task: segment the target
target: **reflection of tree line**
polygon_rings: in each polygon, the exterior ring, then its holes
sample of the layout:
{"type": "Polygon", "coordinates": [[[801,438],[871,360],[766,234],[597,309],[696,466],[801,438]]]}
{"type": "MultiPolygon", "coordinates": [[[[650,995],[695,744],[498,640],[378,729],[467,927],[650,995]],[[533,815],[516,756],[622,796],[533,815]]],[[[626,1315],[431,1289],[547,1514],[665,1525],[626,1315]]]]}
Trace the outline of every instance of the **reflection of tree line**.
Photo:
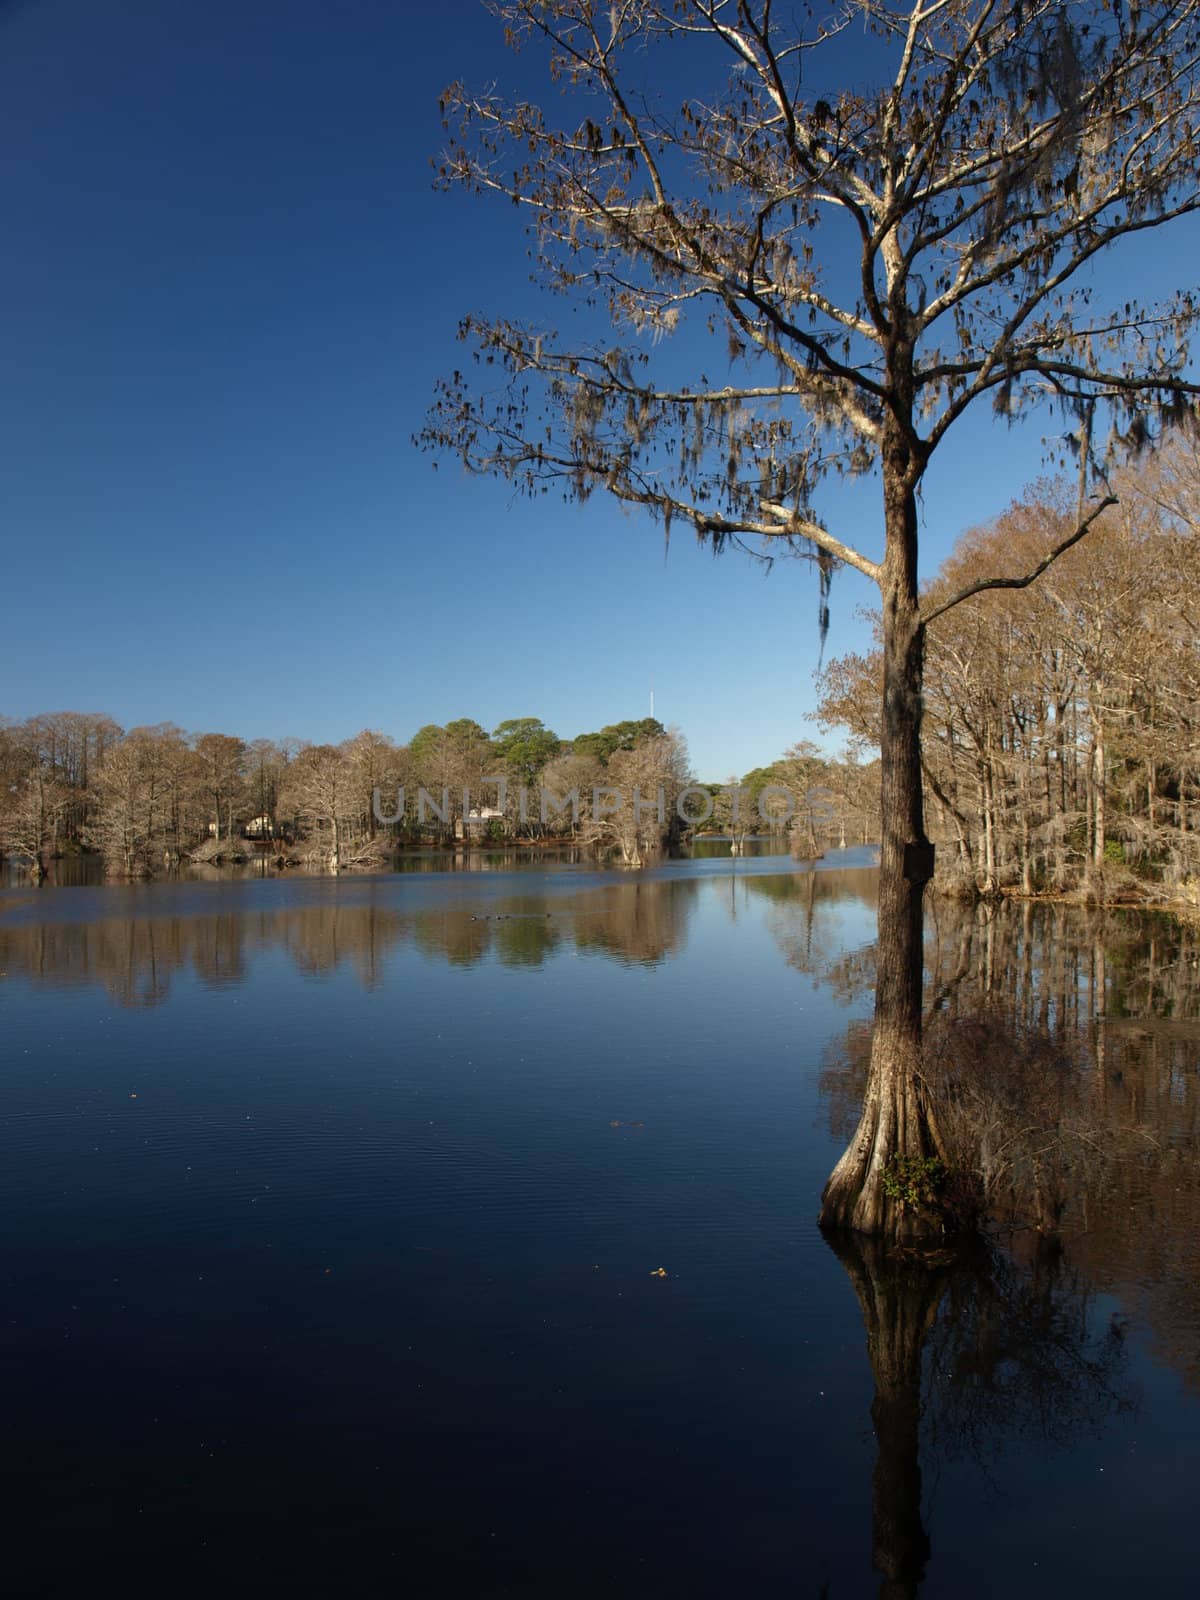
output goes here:
{"type": "Polygon", "coordinates": [[[872,909],[877,905],[878,866],[867,865],[781,875],[747,876],[738,880],[746,891],[773,903],[806,912],[851,900],[859,900],[872,909]]]}
{"type": "MultiPolygon", "coordinates": [[[[1158,913],[1101,910],[1066,903],[1010,902],[972,904],[948,899],[930,899],[926,947],[927,996],[930,1009],[951,1018],[977,1014],[982,1006],[997,1020],[1069,1040],[1102,1015],[1111,1034],[1119,1018],[1200,1018],[1200,926],[1158,913]]],[[[739,879],[743,891],[771,902],[767,921],[789,963],[830,983],[846,1002],[869,996],[875,979],[874,942],[845,951],[835,905],[852,898],[873,909],[877,902],[878,870],[865,866],[818,873],[739,879]]]]}
{"type": "Polygon", "coordinates": [[[246,975],[245,952],[255,942],[251,919],[233,913],[201,917],[112,918],[93,922],[37,923],[21,927],[0,927],[0,965],[9,977],[20,976],[39,982],[65,986],[100,984],[117,1003],[132,1007],[152,1006],[167,998],[173,976],[190,969],[211,986],[240,983],[246,975]]]}
{"type": "MultiPolygon", "coordinates": [[[[993,1116],[1008,1092],[1026,1113],[1076,1129],[1076,1153],[1092,1151],[1094,1170],[1074,1172],[1062,1238],[1029,1228],[1002,1250],[980,1242],[935,1252],[891,1250],[852,1235],[832,1241],[861,1305],[874,1386],[873,1558],[885,1597],[916,1597],[932,1552],[923,1511],[922,1471],[966,1456],[985,1465],[1014,1436],[1040,1447],[1065,1448],[1133,1404],[1121,1329],[1098,1326],[1091,1302],[1096,1289],[1111,1292],[1152,1327],[1164,1360],[1200,1388],[1196,1284],[1200,1282],[1200,1178],[1195,1163],[1200,1043],[1200,932],[1164,919],[1106,916],[1061,906],[939,907],[928,934],[929,1004],[945,1022],[939,1038],[966,1042],[958,1055],[988,1068],[982,1112],[993,1116]],[[1004,1072],[995,1072],[997,1035],[1010,1041],[1004,1072]]],[[[121,1004],[148,1005],[166,997],[173,974],[188,969],[207,984],[240,983],[255,952],[282,951],[298,971],[315,976],[350,967],[365,987],[382,982],[388,956],[403,947],[465,967],[490,959],[512,966],[540,966],[560,950],[578,949],[625,961],[654,962],[682,946],[700,882],[644,880],[559,895],[528,894],[413,910],[336,899],[266,911],[0,928],[0,969],[51,983],[102,983],[121,1004]]],[[[873,950],[841,952],[836,906],[850,899],[872,906],[877,875],[869,868],[782,877],[737,876],[740,892],[767,904],[767,921],[791,964],[831,982],[848,1001],[870,992],[873,950]]],[[[827,1062],[822,1081],[833,1123],[853,1127],[867,1067],[867,1025],[855,1022],[827,1062]]]]}
{"type": "Polygon", "coordinates": [[[985,1468],[1011,1438],[1048,1449],[1064,1449],[1135,1405],[1121,1326],[1098,1327],[1082,1280],[1057,1251],[1042,1251],[1026,1262],[976,1241],[962,1248],[923,1255],[892,1249],[871,1238],[841,1233],[830,1240],[855,1290],[863,1316],[875,1393],[871,1413],[878,1448],[873,1476],[873,1564],[882,1577],[879,1595],[895,1600],[917,1597],[932,1552],[922,1510],[922,1469],[967,1460],[985,1468]]]}
{"type": "Polygon", "coordinates": [[[857,901],[874,913],[877,904],[878,868],[867,866],[774,877],[747,877],[740,880],[744,891],[768,902],[765,921],[790,964],[824,982],[841,1000],[850,1000],[863,990],[863,959],[871,962],[867,988],[873,980],[873,946],[855,951],[844,951],[844,927],[838,907],[848,901],[857,901]]]}
{"type": "MultiPolygon", "coordinates": [[[[1200,1392],[1200,942],[1200,928],[1165,917],[1091,911],[1064,905],[966,907],[942,903],[929,932],[926,991],[932,1013],[928,1071],[937,1077],[950,1139],[968,1134],[982,1148],[993,1186],[989,1196],[991,1214],[1021,1239],[1054,1237],[1091,1286],[1113,1293],[1152,1328],[1165,1361],[1200,1392]]],[[[834,1134],[846,1138],[855,1126],[867,1068],[870,1024],[855,1022],[829,1052],[822,1080],[834,1134]]],[[[851,995],[870,992],[871,951],[840,960],[835,976],[851,995]]],[[[803,910],[784,942],[790,960],[804,967],[803,910]]]]}
{"type": "MultiPolygon", "coordinates": [[[[1200,1385],[1200,928],[1158,915],[1101,912],[1065,905],[934,903],[927,932],[928,1072],[939,1078],[936,1098],[951,1137],[984,1145],[994,1183],[988,1201],[1006,1247],[980,1241],[939,1251],[888,1251],[870,1239],[830,1237],[861,1303],[875,1388],[874,1560],[884,1597],[916,1596],[931,1553],[922,1513],[922,1470],[967,1456],[986,1464],[1014,1434],[1044,1448],[1065,1448],[1132,1404],[1122,1326],[1097,1327],[1092,1305],[1098,1292],[1110,1294],[1150,1329],[1160,1357],[1195,1391],[1200,1385]]],[[[874,946],[847,951],[834,939],[820,877],[749,885],[774,903],[767,919],[790,964],[825,981],[847,1002],[869,997],[874,981],[874,946]]],[[[849,1139],[857,1125],[870,1058],[870,1023],[855,1020],[829,1050],[822,1084],[835,1137],[849,1139]]],[[[857,890],[873,904],[873,873],[857,890]]]]}
{"type": "Polygon", "coordinates": [[[383,982],[386,957],[404,947],[458,966],[471,966],[490,958],[509,966],[540,966],[561,949],[595,951],[625,962],[655,963],[682,946],[699,883],[633,882],[550,899],[538,894],[509,896],[486,904],[400,910],[391,905],[327,902],[264,911],[178,917],[148,916],[0,927],[0,970],[43,982],[66,985],[99,984],[121,1005],[150,1006],[167,998],[174,975],[187,971],[209,986],[243,982],[253,953],[282,950],[301,974],[314,977],[348,967],[367,989],[383,982]]]}

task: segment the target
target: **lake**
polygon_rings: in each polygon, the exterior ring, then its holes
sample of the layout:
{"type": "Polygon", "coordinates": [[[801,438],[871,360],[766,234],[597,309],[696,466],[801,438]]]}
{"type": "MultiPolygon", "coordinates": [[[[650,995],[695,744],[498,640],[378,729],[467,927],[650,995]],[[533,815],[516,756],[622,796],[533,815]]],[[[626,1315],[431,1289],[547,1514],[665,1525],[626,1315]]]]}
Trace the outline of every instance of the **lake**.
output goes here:
{"type": "Polygon", "coordinates": [[[632,876],[569,860],[495,858],[489,871],[411,870],[374,878],[232,877],[152,884],[4,889],[0,896],[0,1022],[5,1063],[2,1142],[5,1573],[15,1594],[286,1592],[359,1595],[1042,1596],[1194,1593],[1195,1473],[1200,1426],[1200,935],[1163,917],[1103,917],[1060,906],[930,907],[930,1004],[953,1022],[981,1009],[1075,1042],[1092,1139],[1122,1153],[1098,1190],[1066,1213],[1062,1251],[1027,1231],[932,1271],[834,1253],[815,1227],[821,1188],[852,1122],[865,1019],[870,1015],[876,879],[870,850],[839,852],[808,870],[769,854],[732,861],[716,851],[632,876]]]}

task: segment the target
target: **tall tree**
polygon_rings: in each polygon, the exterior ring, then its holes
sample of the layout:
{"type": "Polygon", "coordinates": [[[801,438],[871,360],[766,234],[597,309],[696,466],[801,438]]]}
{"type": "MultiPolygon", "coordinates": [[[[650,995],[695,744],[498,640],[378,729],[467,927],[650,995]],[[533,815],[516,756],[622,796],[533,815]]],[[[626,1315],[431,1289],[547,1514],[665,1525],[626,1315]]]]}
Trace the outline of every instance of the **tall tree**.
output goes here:
{"type": "Polygon", "coordinates": [[[628,720],[606,726],[597,732],[579,734],[573,741],[574,750],[579,754],[595,757],[606,763],[613,754],[620,750],[630,751],[643,739],[661,737],[667,731],[657,719],[645,718],[638,720],[628,720]]]}
{"type": "Polygon", "coordinates": [[[71,800],[70,790],[52,777],[43,764],[34,763],[5,796],[5,804],[0,809],[0,854],[11,854],[26,862],[33,878],[40,882],[46,872],[46,856],[53,852],[62,817],[71,800]]]}
{"type": "MultiPolygon", "coordinates": [[[[807,550],[821,571],[821,628],[830,574],[846,564],[878,585],[882,602],[880,949],[872,1064],[860,1127],[824,1191],[822,1223],[903,1238],[929,1225],[894,1198],[894,1163],[932,1160],[939,1138],[921,1076],[922,897],[933,866],[923,818],[920,740],[925,623],[918,582],[918,495],[929,464],[963,414],[987,404],[1008,417],[1051,398],[1077,414],[1085,470],[1095,405],[1106,402],[1133,436],[1145,436],[1147,414],[1190,404],[1184,364],[1199,305],[1190,289],[1154,305],[1120,294],[1107,309],[1082,271],[1102,251],[1200,208],[1196,145],[1200,3],[1188,0],[1125,6],[1117,0],[847,0],[827,25],[761,0],[504,0],[494,6],[514,46],[543,48],[556,89],[545,107],[451,85],[443,99],[452,133],[441,180],[512,201],[530,223],[534,254],[551,288],[584,299],[603,325],[592,340],[507,318],[466,317],[460,333],[488,372],[478,389],[462,371],[445,380],[421,439],[534,495],[556,487],[579,500],[599,489],[717,547],[759,538],[807,550]],[[882,548],[872,555],[831,532],[814,506],[817,487],[829,472],[880,471],[882,548]],[[686,382],[661,339],[688,324],[718,340],[686,382]],[[674,112],[654,87],[686,77],[690,94],[674,112]]],[[[1023,586],[1089,526],[1099,507],[1081,504],[1077,525],[1011,586],[1023,586]]]]}
{"type": "Polygon", "coordinates": [[[406,756],[386,734],[372,730],[362,730],[343,746],[354,787],[354,798],[361,831],[373,838],[379,826],[372,801],[377,790],[383,795],[392,795],[402,783],[406,756]]]}
{"type": "Polygon", "coordinates": [[[616,749],[605,765],[603,787],[588,798],[593,801],[583,826],[583,838],[618,850],[624,865],[640,867],[680,831],[676,806],[680,794],[692,781],[686,742],[675,729],[663,734],[640,737],[632,747],[616,749]]]}
{"type": "Polygon", "coordinates": [[[162,862],[163,851],[177,845],[176,823],[178,815],[180,756],[188,754],[179,729],[170,724],[132,729],[118,741],[108,746],[94,778],[95,810],[88,827],[88,840],[102,851],[109,872],[126,876],[146,876],[162,862]]]}
{"type": "Polygon", "coordinates": [[[355,787],[353,770],[345,749],[329,745],[304,747],[289,765],[281,787],[280,807],[314,824],[318,832],[317,843],[321,857],[330,871],[336,873],[341,869],[347,836],[347,822],[355,810],[355,787]]]}
{"type": "Polygon", "coordinates": [[[463,811],[463,791],[467,789],[472,807],[482,803],[482,778],[490,775],[495,753],[486,732],[475,719],[459,718],[449,722],[443,727],[433,724],[423,726],[412,738],[409,749],[413,765],[415,782],[428,791],[435,814],[439,814],[444,800],[446,811],[445,817],[439,824],[439,831],[453,837],[461,827],[465,833],[466,823],[463,811]]]}
{"type": "Polygon", "coordinates": [[[233,736],[215,733],[208,733],[197,737],[194,747],[201,767],[203,785],[209,797],[213,816],[213,836],[220,840],[223,814],[226,820],[226,836],[232,838],[234,810],[244,787],[247,749],[243,741],[233,736]]]}
{"type": "Polygon", "coordinates": [[[553,731],[546,728],[541,719],[533,717],[506,719],[492,732],[493,747],[517,782],[532,785],[547,762],[559,753],[563,743],[553,731]]]}

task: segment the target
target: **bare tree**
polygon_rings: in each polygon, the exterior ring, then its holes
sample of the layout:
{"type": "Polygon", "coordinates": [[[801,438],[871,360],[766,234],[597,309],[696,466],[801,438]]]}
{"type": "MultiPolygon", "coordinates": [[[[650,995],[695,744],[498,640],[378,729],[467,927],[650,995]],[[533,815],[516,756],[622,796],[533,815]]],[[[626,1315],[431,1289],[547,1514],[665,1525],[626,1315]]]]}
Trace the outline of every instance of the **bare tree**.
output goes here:
{"type": "Polygon", "coordinates": [[[155,799],[152,765],[143,731],[135,729],[107,750],[94,780],[97,808],[88,833],[89,842],[102,851],[109,872],[128,876],[142,875],[148,871],[153,838],[155,799]]]}
{"type": "Polygon", "coordinates": [[[389,736],[379,732],[364,729],[343,745],[352,785],[356,831],[359,837],[374,841],[379,825],[373,803],[374,794],[391,795],[404,784],[404,771],[407,752],[400,750],[389,736]]]}
{"type": "Polygon", "coordinates": [[[777,764],[781,782],[788,789],[792,815],[790,821],[791,848],[794,856],[816,858],[821,854],[820,826],[829,813],[829,792],[824,782],[827,771],[827,764],[816,745],[807,740],[801,740],[789,748],[777,764]]]}
{"type": "MultiPolygon", "coordinates": [[[[1158,501],[1163,481],[1198,451],[1198,441],[1173,438],[1115,477],[1122,503],[1106,512],[1087,542],[1064,554],[1044,581],[1026,594],[994,589],[937,616],[926,632],[922,766],[933,809],[931,832],[955,846],[949,865],[939,868],[940,888],[967,896],[1071,891],[1100,902],[1191,899],[1200,869],[1200,844],[1193,826],[1200,663],[1194,646],[1200,602],[1195,531],[1158,501]]],[[[922,596],[930,609],[986,572],[1022,572],[1073,523],[1062,485],[1042,483],[985,527],[966,533],[922,596]]],[[[832,661],[823,675],[819,721],[847,725],[858,739],[877,740],[882,652],[832,661]]]]}
{"type": "Polygon", "coordinates": [[[616,749],[607,762],[601,787],[581,799],[587,811],[582,831],[586,841],[618,850],[623,866],[640,867],[660,852],[678,826],[676,802],[690,778],[686,743],[676,729],[667,733],[638,740],[631,749],[616,749]]]}
{"type": "Polygon", "coordinates": [[[213,819],[212,836],[220,840],[224,812],[227,837],[232,838],[234,813],[241,799],[245,780],[244,769],[247,751],[243,741],[233,736],[209,732],[195,739],[195,750],[200,762],[204,786],[210,799],[213,819]]]}
{"type": "MultiPolygon", "coordinates": [[[[605,769],[598,757],[568,748],[547,762],[540,774],[540,789],[546,798],[545,807],[539,804],[536,817],[530,811],[528,794],[526,801],[526,823],[540,823],[543,808],[546,819],[544,826],[551,833],[566,833],[575,840],[586,826],[586,814],[593,790],[605,783],[605,769]]],[[[520,795],[510,793],[509,806],[520,807],[520,795]]]]}
{"type": "MultiPolygon", "coordinates": [[[[1197,210],[1196,121],[1200,4],[1187,0],[1108,8],[1046,0],[846,0],[828,25],[784,23],[769,0],[507,0],[494,6],[515,45],[544,47],[573,125],[554,126],[549,109],[451,85],[443,98],[453,138],[440,170],[444,183],[513,201],[530,223],[536,256],[552,288],[581,297],[610,323],[593,341],[510,320],[467,317],[460,332],[488,371],[478,390],[461,371],[444,382],[422,441],[536,495],[555,485],[579,500],[599,489],[718,546],[757,538],[808,551],[821,571],[822,607],[832,570],[847,564],[879,586],[883,616],[881,942],[872,1067],[860,1127],[824,1192],[823,1224],[901,1237],[920,1226],[888,1200],[888,1166],[935,1153],[938,1133],[921,1077],[921,899],[933,866],[923,818],[920,741],[925,624],[918,586],[918,492],[931,460],[964,413],[985,403],[1010,416],[1049,398],[1076,412],[1085,469],[1095,404],[1107,402],[1136,438],[1153,410],[1181,411],[1194,389],[1182,376],[1198,301],[1186,290],[1162,304],[1096,305],[1080,271],[1103,250],[1197,210]],[[882,552],[873,556],[830,531],[813,504],[822,477],[878,467],[882,475],[882,552]],[[655,373],[653,343],[690,320],[724,341],[689,383],[655,373]],[[810,91],[838,71],[837,37],[853,24],[869,38],[854,59],[857,88],[810,91]],[[692,95],[673,114],[653,86],[687,72],[692,95]],[[716,364],[729,365],[728,382],[709,381],[716,364]]],[[[1028,586],[1099,514],[1084,498],[1075,527],[1010,587],[1028,586]]]]}
{"type": "Polygon", "coordinates": [[[355,814],[356,788],[352,767],[344,749],[329,745],[317,745],[303,748],[288,767],[282,788],[280,808],[315,825],[314,850],[334,874],[340,871],[348,819],[355,814]]]}
{"type": "Polygon", "coordinates": [[[53,777],[40,762],[35,762],[12,787],[0,812],[0,853],[13,855],[24,861],[36,882],[45,876],[47,855],[53,853],[61,820],[72,799],[71,791],[53,777]]]}
{"type": "Polygon", "coordinates": [[[710,825],[723,834],[729,834],[731,858],[744,855],[747,839],[754,833],[757,816],[755,809],[746,803],[745,789],[736,775],[731,775],[713,796],[713,813],[710,825]]]}

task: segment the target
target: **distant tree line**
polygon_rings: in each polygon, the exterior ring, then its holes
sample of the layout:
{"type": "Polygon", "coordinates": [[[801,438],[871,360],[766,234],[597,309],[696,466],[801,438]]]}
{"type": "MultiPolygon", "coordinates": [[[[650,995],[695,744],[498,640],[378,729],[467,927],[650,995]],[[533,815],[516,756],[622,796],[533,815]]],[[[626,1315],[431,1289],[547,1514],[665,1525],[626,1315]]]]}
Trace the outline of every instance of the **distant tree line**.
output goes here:
{"type": "MultiPolygon", "coordinates": [[[[535,717],[508,718],[490,732],[470,717],[421,727],[406,745],[368,729],[339,744],[242,739],[216,731],[192,736],[170,723],[123,730],[108,716],[65,711],[0,723],[0,852],[42,877],[51,858],[78,851],[98,851],[116,876],[149,876],[188,860],[226,860],[258,853],[333,870],[382,864],[397,847],[421,844],[568,841],[638,866],[688,831],[676,801],[693,782],[685,740],[653,718],[622,721],[565,741],[535,717]],[[604,814],[596,816],[592,802],[594,791],[606,791],[604,814]]],[[[801,801],[791,827],[813,841],[812,851],[871,832],[871,789],[860,762],[827,762],[806,744],[774,765],[748,775],[736,818],[719,785],[693,786],[713,793],[713,813],[704,826],[743,837],[764,827],[756,801],[765,783],[792,784],[799,793],[825,782],[830,797],[818,817],[801,801]]],[[[693,795],[692,815],[703,817],[703,793],[693,795]]]]}
{"type": "MultiPolygon", "coordinates": [[[[927,633],[922,761],[930,832],[940,842],[938,876],[946,886],[974,894],[1076,891],[1100,900],[1177,899],[1200,904],[1200,450],[1192,437],[1178,434],[1113,483],[1119,503],[1105,511],[1086,541],[1070,550],[1032,587],[991,589],[938,616],[939,597],[959,593],[984,573],[1026,571],[1075,524],[1070,490],[1044,481],[991,524],[965,534],[926,592],[925,605],[934,614],[927,633]]],[[[882,653],[835,659],[823,673],[819,721],[849,730],[858,750],[869,751],[878,741],[882,653]]]]}

